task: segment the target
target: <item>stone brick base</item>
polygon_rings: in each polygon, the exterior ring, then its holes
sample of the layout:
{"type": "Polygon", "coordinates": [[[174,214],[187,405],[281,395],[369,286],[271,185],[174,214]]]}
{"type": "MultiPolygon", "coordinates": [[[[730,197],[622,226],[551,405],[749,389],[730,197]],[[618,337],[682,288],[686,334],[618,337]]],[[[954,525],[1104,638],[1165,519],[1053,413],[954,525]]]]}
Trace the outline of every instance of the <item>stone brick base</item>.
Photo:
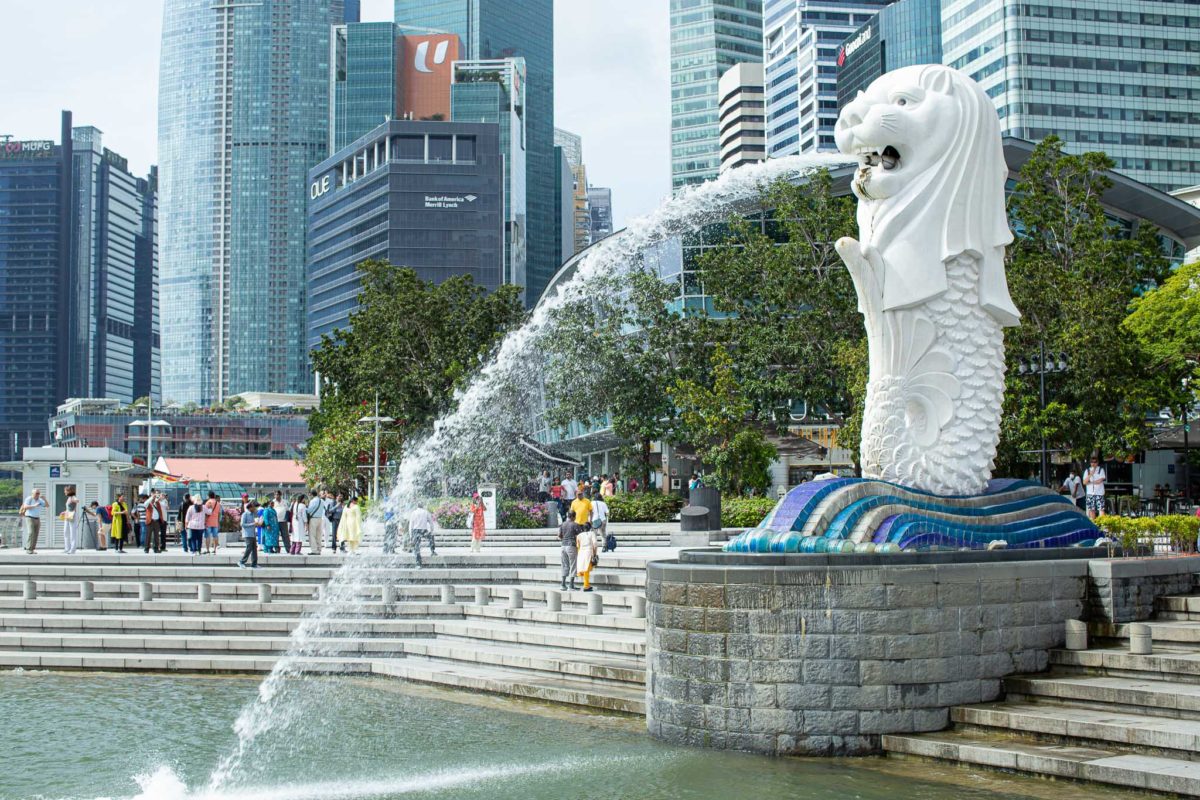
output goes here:
{"type": "Polygon", "coordinates": [[[673,743],[774,754],[859,755],[879,752],[882,734],[939,730],[947,725],[950,706],[996,699],[1003,676],[1046,668],[1049,649],[1063,644],[1065,620],[1081,618],[1087,589],[1089,549],[1024,552],[901,554],[890,556],[762,556],[685,552],[678,562],[653,562],[648,569],[648,725],[650,734],[673,743]]]}

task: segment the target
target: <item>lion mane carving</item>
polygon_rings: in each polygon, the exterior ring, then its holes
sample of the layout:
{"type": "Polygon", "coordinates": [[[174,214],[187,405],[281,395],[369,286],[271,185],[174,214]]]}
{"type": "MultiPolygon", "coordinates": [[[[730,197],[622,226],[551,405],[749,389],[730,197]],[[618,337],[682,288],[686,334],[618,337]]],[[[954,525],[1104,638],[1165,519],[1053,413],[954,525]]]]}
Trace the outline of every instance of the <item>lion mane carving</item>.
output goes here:
{"type": "Polygon", "coordinates": [[[845,238],[836,245],[854,281],[867,332],[870,354],[870,375],[864,412],[861,461],[865,475],[944,495],[980,494],[991,476],[998,439],[1004,380],[1003,327],[1018,324],[1020,315],[1010,297],[1004,272],[1004,247],[1013,240],[1005,212],[1004,185],[1007,175],[997,115],[988,97],[973,80],[948,67],[924,64],[884,74],[842,110],[834,133],[840,151],[860,159],[852,187],[858,201],[859,240],[845,238]]]}

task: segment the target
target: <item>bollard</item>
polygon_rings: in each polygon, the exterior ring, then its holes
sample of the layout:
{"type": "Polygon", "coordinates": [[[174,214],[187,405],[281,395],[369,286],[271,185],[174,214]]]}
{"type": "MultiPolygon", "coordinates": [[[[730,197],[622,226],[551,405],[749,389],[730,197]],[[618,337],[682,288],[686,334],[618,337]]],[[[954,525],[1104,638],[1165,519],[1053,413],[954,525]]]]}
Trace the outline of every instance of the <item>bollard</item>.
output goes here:
{"type": "Polygon", "coordinates": [[[262,604],[270,603],[272,598],[271,585],[263,583],[258,585],[258,602],[262,604]]]}
{"type": "Polygon", "coordinates": [[[519,609],[523,608],[523,590],[514,588],[510,591],[509,600],[509,609],[519,609]]]}
{"type": "Polygon", "coordinates": [[[81,581],[80,586],[80,600],[94,600],[94,584],[90,581],[81,581]]]}
{"type": "Polygon", "coordinates": [[[490,590],[488,587],[480,586],[475,589],[475,605],[485,606],[489,604],[490,600],[490,590]]]}
{"type": "Polygon", "coordinates": [[[646,597],[638,595],[631,598],[632,616],[639,619],[644,619],[646,615],[646,597]]]}
{"type": "Polygon", "coordinates": [[[441,585],[441,603],[447,605],[456,603],[456,595],[455,588],[451,585],[441,585]]]}
{"type": "Polygon", "coordinates": [[[37,599],[37,590],[36,583],[32,580],[25,580],[23,586],[23,599],[28,600],[32,600],[37,599]]]}
{"type": "Polygon", "coordinates": [[[1065,640],[1065,647],[1067,650],[1078,651],[1086,650],[1088,646],[1087,641],[1088,635],[1087,626],[1085,622],[1077,620],[1067,620],[1065,624],[1066,637],[1065,640]]]}
{"type": "Polygon", "coordinates": [[[603,615],[603,604],[602,595],[595,593],[589,593],[588,600],[588,615],[603,615]]]}
{"type": "Polygon", "coordinates": [[[562,601],[562,592],[555,590],[548,590],[546,593],[547,610],[553,612],[557,612],[561,611],[562,601]]]}
{"type": "Polygon", "coordinates": [[[382,602],[385,604],[393,604],[397,602],[397,589],[395,585],[390,584],[386,584],[383,586],[382,597],[382,602]]]}
{"type": "Polygon", "coordinates": [[[139,599],[142,601],[149,601],[153,599],[153,588],[150,582],[141,582],[139,588],[139,599]]]}
{"type": "Polygon", "coordinates": [[[1128,625],[1128,629],[1130,640],[1130,654],[1145,655],[1151,654],[1152,650],[1152,644],[1151,629],[1149,625],[1137,623],[1128,625]]]}
{"type": "Polygon", "coordinates": [[[197,599],[201,602],[210,602],[212,598],[212,588],[211,584],[205,583],[198,584],[197,599]]]}

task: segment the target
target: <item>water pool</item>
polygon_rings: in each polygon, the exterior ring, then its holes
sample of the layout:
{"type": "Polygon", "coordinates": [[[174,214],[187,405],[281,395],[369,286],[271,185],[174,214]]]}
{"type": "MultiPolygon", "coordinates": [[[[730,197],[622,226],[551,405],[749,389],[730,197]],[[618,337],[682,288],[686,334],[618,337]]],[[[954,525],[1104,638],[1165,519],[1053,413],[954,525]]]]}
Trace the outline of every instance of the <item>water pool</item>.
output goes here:
{"type": "Polygon", "coordinates": [[[258,738],[223,787],[209,790],[210,775],[238,740],[231,727],[241,707],[256,695],[258,680],[129,674],[62,674],[15,671],[0,673],[0,798],[108,798],[250,800],[354,800],[402,798],[438,798],[502,800],[753,798],[897,800],[1003,800],[1021,797],[1086,798],[1127,796],[1090,787],[1058,784],[913,762],[783,759],[677,748],[651,741],[637,720],[595,716],[490,698],[420,689],[385,681],[315,679],[291,682],[287,703],[298,713],[258,738]]]}

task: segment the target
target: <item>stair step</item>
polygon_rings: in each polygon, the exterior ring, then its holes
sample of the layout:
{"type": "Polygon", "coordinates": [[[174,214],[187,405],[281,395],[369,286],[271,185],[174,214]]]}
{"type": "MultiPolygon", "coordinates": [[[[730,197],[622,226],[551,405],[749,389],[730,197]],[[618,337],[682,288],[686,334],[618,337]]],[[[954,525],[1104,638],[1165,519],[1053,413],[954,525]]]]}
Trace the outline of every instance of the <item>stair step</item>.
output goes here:
{"type": "MultiPolygon", "coordinates": [[[[302,622],[302,617],[221,617],[177,616],[59,614],[41,615],[17,614],[0,614],[0,630],[11,632],[86,633],[104,635],[115,633],[153,633],[197,635],[221,634],[288,635],[302,622]]],[[[414,636],[433,634],[433,622],[417,619],[390,620],[377,618],[357,619],[332,618],[322,622],[322,632],[371,635],[414,636]]]]}
{"type": "Polygon", "coordinates": [[[620,684],[597,685],[592,683],[560,677],[541,677],[527,673],[491,667],[469,666],[465,664],[416,657],[400,660],[375,661],[372,665],[374,674],[387,675],[413,681],[476,691],[601,709],[607,711],[639,715],[645,715],[645,691],[620,684]]]}
{"type": "MultiPolygon", "coordinates": [[[[1151,638],[1153,642],[1200,645],[1200,622],[1174,621],[1167,620],[1141,623],[1149,626],[1151,630],[1151,638]]],[[[1129,624],[1112,625],[1101,623],[1093,623],[1089,628],[1089,633],[1095,638],[1129,640],[1129,624]]]]}
{"type": "Polygon", "coordinates": [[[570,608],[564,601],[563,611],[553,612],[543,608],[533,608],[511,609],[498,605],[481,606],[469,605],[462,605],[463,616],[467,618],[482,618],[526,622],[541,625],[577,628],[586,627],[591,629],[608,628],[630,632],[638,632],[644,635],[646,620],[642,618],[636,618],[623,611],[610,612],[607,606],[604,614],[595,616],[586,614],[583,609],[570,608]]]}
{"type": "Polygon", "coordinates": [[[1159,645],[1155,647],[1153,653],[1146,655],[1131,654],[1126,648],[1096,648],[1083,651],[1051,650],[1049,656],[1050,664],[1061,672],[1078,671],[1115,677],[1160,680],[1171,680],[1187,683],[1200,683],[1200,650],[1159,645]]]}
{"type": "Polygon", "coordinates": [[[963,725],[1005,730],[1020,734],[1034,734],[1069,741],[1084,741],[1097,746],[1119,746],[1165,752],[1169,756],[1186,760],[1200,757],[1200,721],[1175,719],[1085,708],[1053,707],[1044,704],[1008,702],[956,707],[951,709],[951,722],[963,725]]]}
{"type": "MultiPolygon", "coordinates": [[[[277,655],[224,655],[128,652],[80,653],[47,652],[39,653],[0,650],[0,667],[13,667],[55,669],[118,670],[186,672],[215,672],[239,674],[269,672],[278,660],[277,655]]],[[[346,673],[371,674],[371,659],[344,657],[328,658],[305,658],[302,662],[307,670],[346,673]]]]}
{"type": "MultiPolygon", "coordinates": [[[[179,654],[200,653],[218,656],[229,654],[261,654],[278,656],[286,653],[292,644],[289,637],[226,634],[200,637],[165,634],[140,634],[0,633],[0,650],[47,653],[52,652],[68,652],[88,654],[99,654],[111,652],[144,652],[148,654],[179,654]]],[[[339,657],[403,656],[406,639],[393,638],[316,637],[310,640],[317,647],[339,657]]]]}
{"type": "Polygon", "coordinates": [[[1009,738],[971,731],[955,731],[913,735],[883,735],[882,746],[889,755],[912,756],[1022,772],[1035,775],[1091,781],[1134,789],[1200,796],[1200,763],[1165,757],[1126,753],[1116,748],[1079,747],[1009,738]]]}
{"type": "Polygon", "coordinates": [[[1116,677],[1067,675],[1063,676],[1017,676],[1004,679],[1007,697],[1014,702],[1033,701],[1075,705],[1121,713],[1130,712],[1155,716],[1185,719],[1200,719],[1200,684],[1116,677]]]}
{"type": "Polygon", "coordinates": [[[446,619],[433,622],[439,640],[447,637],[460,640],[483,640],[499,644],[503,643],[529,645],[541,648],[556,648],[586,652],[593,652],[644,657],[646,645],[644,636],[628,635],[584,629],[554,628],[538,626],[467,621],[446,619]]]}
{"type": "Polygon", "coordinates": [[[549,677],[563,676],[600,681],[605,684],[614,683],[634,684],[645,687],[644,659],[580,654],[560,655],[549,654],[547,650],[493,645],[484,645],[474,642],[434,639],[406,641],[404,652],[409,656],[423,656],[441,660],[483,664],[509,669],[542,673],[549,677]]]}

